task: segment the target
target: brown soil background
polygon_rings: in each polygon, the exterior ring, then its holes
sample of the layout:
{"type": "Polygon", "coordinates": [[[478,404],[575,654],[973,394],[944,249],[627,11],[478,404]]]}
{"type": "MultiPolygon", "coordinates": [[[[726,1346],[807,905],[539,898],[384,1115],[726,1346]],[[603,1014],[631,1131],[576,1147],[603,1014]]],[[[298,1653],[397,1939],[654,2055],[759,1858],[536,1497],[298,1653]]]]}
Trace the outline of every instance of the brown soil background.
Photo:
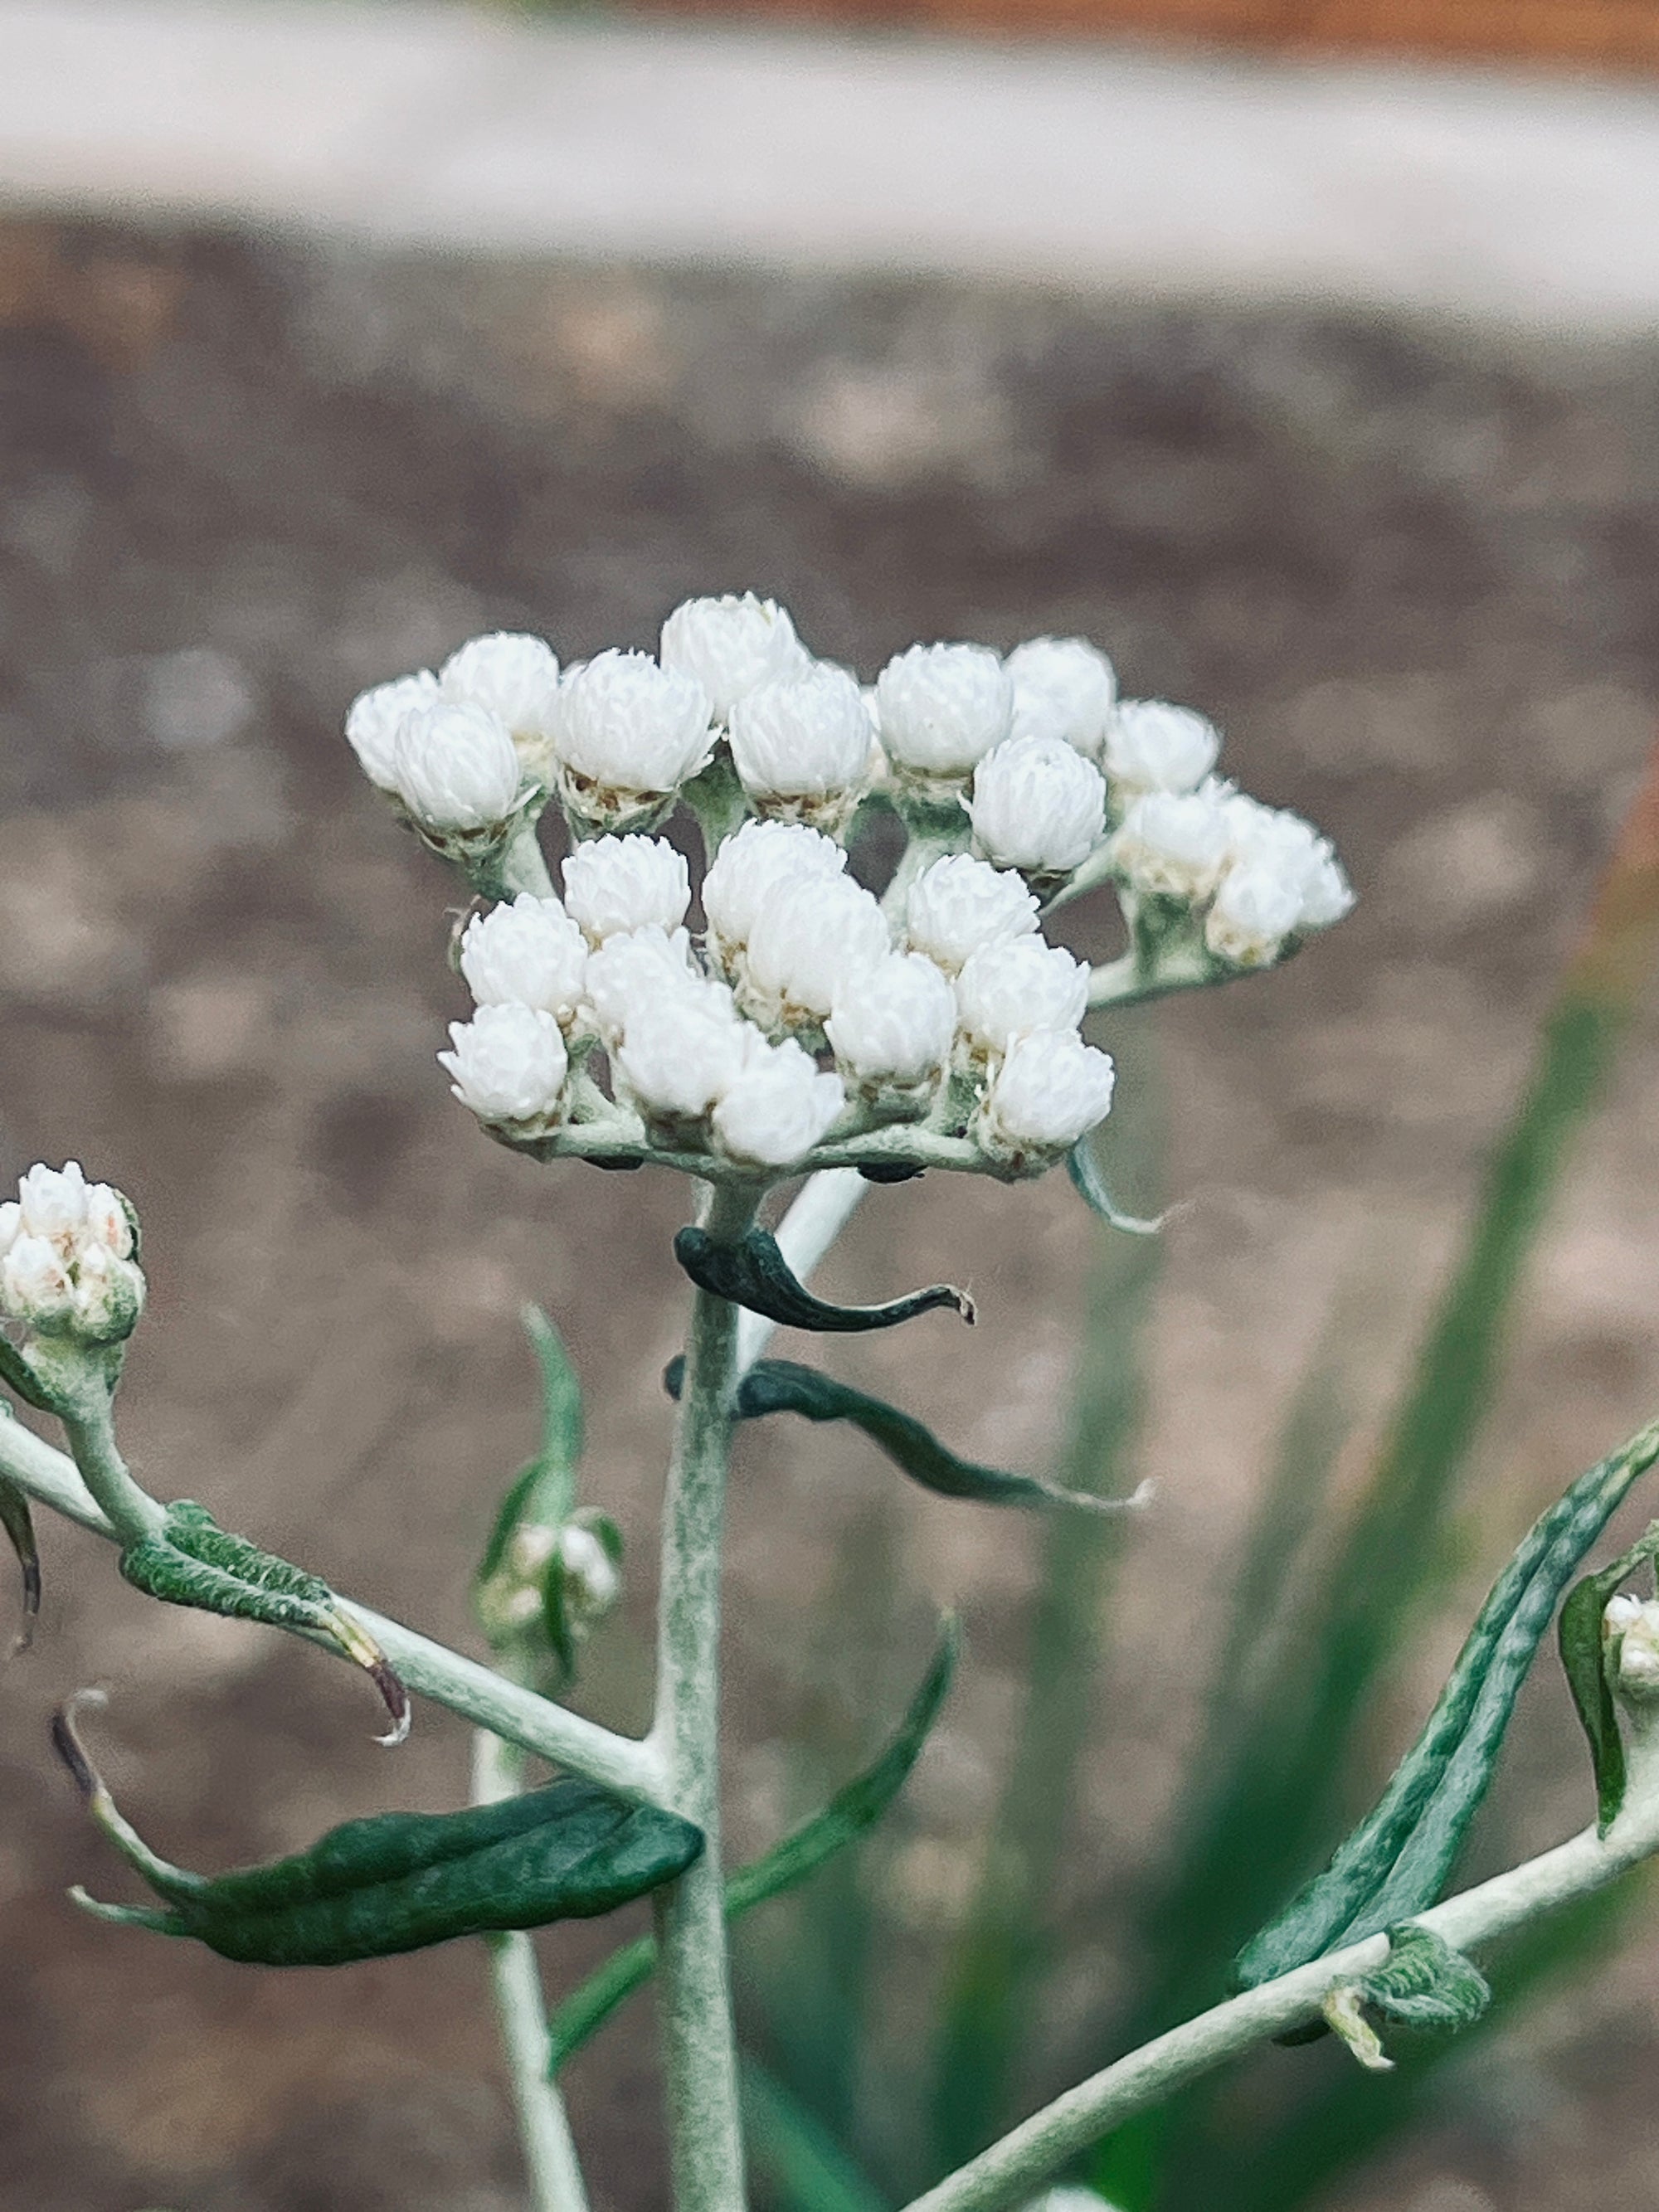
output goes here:
{"type": "MultiPolygon", "coordinates": [[[[1285,307],[1206,310],[902,284],[386,258],[349,249],[11,224],[0,242],[0,1163],[76,1154],[135,1193],[146,1218],[154,1293],[123,1402],[131,1455],[155,1490],[191,1495],[354,1592],[472,1647],[464,1584],[496,1489],[531,1437],[531,1377],[514,1315],[535,1296],[566,1329],[592,1397],[591,1495],[618,1512],[643,1564],[589,1686],[596,1711],[636,1718],[666,1411],[654,1385],[682,1302],[667,1244],[685,1195],[665,1180],[533,1170],[478,1139],[431,1061],[460,1000],[442,958],[450,884],[374,805],[337,732],[349,696],[487,626],[533,626],[571,654],[650,637],[678,597],[754,583],[787,599],[815,646],[869,669],[910,638],[1084,629],[1111,647],[1131,690],[1196,700],[1225,723],[1235,772],[1333,830],[1364,893],[1358,916],[1285,974],[1156,1015],[1182,1218],[1169,1231],[1143,1464],[1163,1493],[1124,1570],[1078,1863],[1144,1869],[1201,1684],[1206,1617],[1285,1397],[1340,1291],[1353,1303],[1368,1409],[1410,1343],[1527,1058],[1530,1026],[1650,740],[1659,689],[1659,356],[1651,347],[1546,347],[1285,307]]],[[[50,1525],[44,1631],[0,1698],[0,2205],[7,2212],[507,2212],[521,2199],[478,1960],[467,1946],[325,1976],[264,1974],[88,1924],[62,1901],[66,1881],[115,1881],[46,1748],[50,1706],[80,1681],[112,1685],[109,1766],[137,1820],[173,1856],[212,1865],[291,1846],[350,1811],[458,1800],[465,1733],[429,1709],[395,1762],[369,1747],[370,1701],[345,1672],[267,1633],[155,1608],[124,1587],[94,1540],[50,1525]]],[[[959,1603],[974,1642],[963,1688],[915,1785],[893,1911],[913,1934],[949,1928],[1006,1745],[1034,1553],[1030,1527],[907,1498],[852,1443],[776,1428],[744,1443],[731,1567],[732,1826],[742,1847],[794,1808],[781,1743],[823,1698],[799,1625],[878,1497],[889,1500],[907,1595],[886,1649],[843,1653],[831,1691],[854,1741],[867,1741],[923,1648],[931,1603],[959,1603]]],[[[1659,1405],[1659,1031],[1646,1020],[1554,1218],[1462,1525],[1472,1594],[1540,1501],[1659,1405]]],[[[1039,1466],[1055,1444],[1092,1226],[1060,1178],[1018,1194],[927,1182],[872,1196],[824,1279],[862,1297],[945,1273],[975,1285],[983,1325],[833,1354],[985,1457],[1039,1466]]],[[[1341,2202],[1438,2212],[1655,2206],[1653,1939],[1479,2061],[1483,2120],[1417,2147],[1341,2202]]],[[[573,2107],[607,2212],[659,2203],[646,2006],[575,2071],[573,2107]]],[[[1519,1832],[1547,1843],[1585,1809],[1565,1701],[1551,1682],[1534,1699],[1508,1790],[1519,1832]]],[[[1434,1629],[1387,1725],[1403,1741],[1458,1635],[1434,1629]]],[[[601,1947],[582,1930],[545,1946],[556,1984],[601,1947]]]]}

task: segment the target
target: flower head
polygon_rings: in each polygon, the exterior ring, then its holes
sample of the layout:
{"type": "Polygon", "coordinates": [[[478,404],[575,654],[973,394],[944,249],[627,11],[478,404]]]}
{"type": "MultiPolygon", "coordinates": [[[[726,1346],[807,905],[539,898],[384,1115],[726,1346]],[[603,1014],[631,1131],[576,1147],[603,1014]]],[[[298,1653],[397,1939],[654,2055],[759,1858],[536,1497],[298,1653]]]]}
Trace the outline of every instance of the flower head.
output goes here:
{"type": "Polygon", "coordinates": [[[586,825],[615,830],[661,813],[680,785],[702,769],[712,751],[710,699],[702,684],[689,674],[663,665],[644,653],[610,649],[566,676],[553,742],[562,797],[573,818],[586,825]]]}
{"type": "Polygon", "coordinates": [[[423,671],[376,685],[357,696],[346,715],[345,734],[368,779],[379,789],[395,793],[398,787],[396,763],[396,740],[404,718],[417,709],[431,706],[439,696],[438,678],[429,671],[423,671]]]}
{"type": "Polygon", "coordinates": [[[852,974],[836,989],[825,1030],[841,1070],[850,1079],[866,1088],[911,1088],[930,1081],[946,1065],[956,1029],[956,1003],[949,981],[935,963],[919,953],[892,952],[875,963],[852,974]]]}
{"type": "Polygon", "coordinates": [[[978,764],[966,805],[977,848],[993,864],[1041,876],[1065,875],[1079,866],[1105,834],[1106,784],[1098,769],[1062,738],[1050,735],[1015,737],[994,748],[978,764]]]}
{"type": "Polygon", "coordinates": [[[720,1149],[735,1160],[775,1168],[787,1166],[810,1151],[823,1136],[844,1108],[845,1094],[838,1075],[820,1072],[811,1058],[793,1038],[766,1049],[725,1092],[712,1114],[714,1136],[720,1149]]]}
{"type": "Polygon", "coordinates": [[[746,822],[720,846],[703,879],[701,894],[713,951],[727,966],[747,943],[762,902],[775,886],[796,879],[822,878],[840,875],[846,868],[846,852],[830,838],[808,827],[792,823],[746,822]]]}
{"type": "Polygon", "coordinates": [[[763,684],[737,701],[731,714],[730,740],[733,760],[744,790],[763,811],[817,817],[836,827],[846,818],[869,776],[875,737],[860,688],[854,677],[840,669],[819,664],[792,678],[763,684]]]}
{"type": "Polygon", "coordinates": [[[461,832],[500,827],[513,817],[522,779],[519,757],[506,724],[486,707],[438,700],[404,715],[398,726],[393,754],[397,790],[411,816],[422,828],[435,832],[461,832]]]}
{"type": "Polygon", "coordinates": [[[748,939],[740,994],[747,1010],[768,1030],[814,1026],[831,1012],[836,993],[855,975],[883,960],[891,948],[885,917],[874,896],[846,876],[834,873],[776,884],[762,901],[748,939]]]}
{"type": "Polygon", "coordinates": [[[675,609],[664,623],[659,642],[662,665],[696,681],[708,697],[718,719],[728,721],[738,702],[763,685],[804,675],[811,663],[787,611],[773,601],[748,593],[690,599],[675,609]]]}
{"type": "Polygon", "coordinates": [[[461,940],[460,970],[478,1005],[517,1005],[547,1012],[568,1030],[582,1000],[588,948],[581,932],[557,900],[526,893],[471,920],[461,940]]]}
{"type": "Polygon", "coordinates": [[[459,647],[441,666],[437,681],[442,696],[452,702],[481,706],[496,715],[507,726],[527,765],[544,772],[560,702],[560,664],[549,644],[532,635],[498,632],[476,637],[459,647]]]}
{"type": "Polygon", "coordinates": [[[471,1022],[449,1025],[453,1048],[436,1056],[451,1075],[453,1094],[483,1120],[494,1122],[528,1122],[550,1119],[556,1114],[569,1064],[560,1024],[548,1012],[519,1004],[481,1005],[471,1022]]]}
{"type": "Polygon", "coordinates": [[[696,1121],[702,1117],[767,1048],[757,1030],[735,1015],[728,994],[712,984],[690,990],[678,989],[640,1003],[629,1012],[620,1043],[612,1048],[612,1066],[619,1085],[648,1120],[696,1121]]]}
{"type": "Polygon", "coordinates": [[[666,840],[632,835],[604,837],[577,845],[562,864],[566,907],[592,944],[599,945],[613,935],[649,927],[671,933],[684,921],[691,896],[686,860],[666,840]]]}
{"type": "Polygon", "coordinates": [[[934,862],[911,884],[906,901],[906,938],[910,947],[926,954],[953,976],[972,954],[985,945],[1037,930],[1037,901],[1017,872],[998,871],[987,862],[965,854],[951,854],[934,862]]]}
{"type": "Polygon", "coordinates": [[[1110,851],[1114,864],[1136,890],[1194,901],[1207,896],[1215,887],[1232,851],[1232,832],[1228,819],[1225,787],[1206,786],[1191,793],[1151,793],[1133,800],[1112,839],[1110,851]]]}
{"type": "Polygon", "coordinates": [[[0,1311],[45,1333],[71,1334],[95,1343],[114,1343],[130,1334],[142,1310],[146,1285],[136,1261],[132,1216],[125,1199],[107,1183],[88,1183],[79,1163],[70,1161],[59,1170],[38,1163],[20,1179],[18,1200],[0,1205],[0,1311]]]}
{"type": "Polygon", "coordinates": [[[1196,789],[1213,769],[1220,750],[1220,737],[1213,724],[1193,709],[1160,701],[1139,700],[1121,702],[1106,735],[1103,763],[1121,799],[1147,792],[1188,793],[1196,789]]]}
{"type": "Polygon", "coordinates": [[[1006,1054],[1012,1042],[1036,1031],[1073,1030],[1081,1022],[1088,1002],[1089,969],[1064,948],[1050,945],[1037,936],[1028,935],[986,946],[968,959],[956,981],[956,1000],[966,1043],[981,1056],[1006,1054]]]}
{"type": "Polygon", "coordinates": [[[671,934],[653,926],[638,931],[614,935],[588,957],[584,980],[585,1021],[608,1046],[622,1036],[634,1012],[672,994],[703,990],[706,981],[693,964],[689,934],[683,927],[671,934]]]}
{"type": "Polygon", "coordinates": [[[929,780],[963,779],[986,753],[1010,733],[1013,704],[1013,684],[998,656],[983,645],[938,643],[914,645],[890,659],[878,676],[876,692],[881,742],[896,771],[929,780]]]}
{"type": "Polygon", "coordinates": [[[1297,927],[1302,904],[1296,883],[1269,866],[1244,863],[1228,869],[1205,920],[1205,943],[1212,955],[1241,969],[1267,966],[1278,958],[1286,939],[1297,927]]]}
{"type": "Polygon", "coordinates": [[[1012,735],[1060,738],[1091,760],[1099,761],[1111,721],[1116,696],[1116,679],[1110,659],[1085,639],[1042,636],[1018,646],[1008,656],[1005,665],[1013,686],[1012,735]]]}
{"type": "Polygon", "coordinates": [[[1296,931],[1321,930],[1344,918],[1354,904],[1354,893],[1330,844],[1304,818],[1291,811],[1269,807],[1243,794],[1233,794],[1226,803],[1231,866],[1273,875],[1295,891],[1297,903],[1296,931]]]}
{"type": "Polygon", "coordinates": [[[1075,1029],[1038,1030],[1015,1041],[999,1066],[975,1119],[975,1134],[989,1156],[1014,1164],[1032,1155],[1058,1157],[1108,1115],[1112,1101],[1115,1072],[1109,1055],[1085,1043],[1075,1029]]]}

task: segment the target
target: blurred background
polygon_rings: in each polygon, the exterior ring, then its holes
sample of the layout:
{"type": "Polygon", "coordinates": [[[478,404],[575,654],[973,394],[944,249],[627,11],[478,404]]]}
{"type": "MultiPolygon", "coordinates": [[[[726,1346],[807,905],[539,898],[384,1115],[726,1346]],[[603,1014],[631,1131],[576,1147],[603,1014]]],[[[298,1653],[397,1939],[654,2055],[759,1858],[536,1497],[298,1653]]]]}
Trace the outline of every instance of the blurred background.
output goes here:
{"type": "MultiPolygon", "coordinates": [[[[453,884],[374,802],[338,733],[351,695],[490,627],[534,629],[569,657],[653,635],[684,595],[752,586],[784,599],[811,646],[869,672],[911,639],[1086,633],[1115,655],[1126,691],[1193,702],[1224,724],[1233,774],[1333,833],[1362,893],[1357,916],[1285,972],[1103,1025],[1125,1072],[1104,1158],[1125,1204],[1181,1207],[1155,1244],[1106,1233],[1070,1191],[923,1183],[872,1194],[823,1279],[860,1299],[943,1275],[974,1285],[983,1325],[965,1342],[939,1322],[826,1356],[980,1457],[1117,1489],[1154,1477],[1157,1510],[1103,1536],[917,1496],[854,1438],[769,1424],[742,1440],[730,1572],[730,1826],[743,1856],[823,1799],[878,1742],[924,1666],[938,1607],[961,1607],[969,1651],[939,1734],[878,1841],[744,1931],[738,1957],[765,2202],[818,2212],[890,2206],[1061,2082],[1220,1990],[1229,1951],[1328,1849],[1418,1726],[1484,1588],[1534,1513],[1659,1406],[1659,1026],[1640,976],[1624,1023],[1539,1030],[1644,766],[1659,695],[1659,11],[1650,0],[903,0],[631,15],[189,0],[0,0],[0,1171],[76,1154],[141,1204],[154,1290],[122,1402],[137,1469],[363,1597],[475,1650],[466,1578],[536,1418],[521,1301],[556,1316],[589,1392],[587,1498],[617,1513],[633,1547],[627,1614],[591,1648],[582,1702],[629,1726],[645,1712],[653,1528],[670,1417],[655,1381],[679,1328],[678,1183],[529,1167],[483,1141],[432,1064],[461,998],[443,959],[453,884]],[[1503,1205],[1483,1209],[1481,1161],[1506,1141],[1503,1205]]],[[[523,2197],[480,1959],[468,1945],[326,1974],[260,1972],[77,1918],[63,1888],[116,1881],[46,1747],[46,1715],[78,1683],[112,1687],[100,1738],[127,1809],[170,1856],[213,1867],[295,1846],[352,1812],[459,1802],[465,1731],[431,1709],[394,1760],[349,1672],[275,1636],[141,1600],[95,1540],[47,1522],[43,1632],[0,1695],[0,2206],[11,2212],[513,2212],[523,2197]]],[[[1126,2212],[1553,2212],[1658,2206],[1659,1929],[1641,1884],[1508,1965],[1493,2028],[1371,2081],[1322,2050],[1274,2051],[1112,2145],[1090,2171],[1126,2212]]],[[[604,2212],[663,2203],[648,1997],[572,2065],[570,2101],[604,2212]]],[[[1540,1665],[1473,1856],[1484,1867],[1557,1840],[1589,1813],[1586,1765],[1553,1661],[1540,1665]]],[[[544,1939],[550,1986],[568,1988],[611,1940],[592,1926],[544,1939]]]]}

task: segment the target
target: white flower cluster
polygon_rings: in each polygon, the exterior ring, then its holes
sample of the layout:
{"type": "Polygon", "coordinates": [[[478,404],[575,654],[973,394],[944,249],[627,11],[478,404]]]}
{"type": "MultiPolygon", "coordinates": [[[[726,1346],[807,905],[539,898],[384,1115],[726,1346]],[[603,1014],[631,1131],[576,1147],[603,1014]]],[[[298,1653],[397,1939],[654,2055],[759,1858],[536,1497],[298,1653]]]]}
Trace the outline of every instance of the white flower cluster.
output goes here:
{"type": "Polygon", "coordinates": [[[477,1004],[472,1020],[452,1025],[452,1049],[440,1055],[459,1097],[484,1121],[532,1137],[571,1121],[592,1054],[607,1056],[613,1104],[635,1111],[655,1141],[677,1151],[703,1149],[758,1170],[785,1168],[809,1152],[837,1123],[926,1119],[956,1082],[984,1150],[1000,1163],[1022,1164],[1061,1152],[1105,1115],[1111,1100],[1112,1063],[1077,1034],[1087,996],[1087,969],[1038,935],[1036,899],[1018,877],[965,854],[940,858],[909,887],[898,942],[878,902],[846,872],[846,854],[828,836],[800,823],[747,822],[720,848],[702,886],[706,928],[700,952],[684,926],[690,891],[684,860],[665,841],[634,833],[578,845],[564,864],[564,899],[522,895],[472,920],[462,940],[459,966],[477,1004]]]}
{"type": "Polygon", "coordinates": [[[0,1204],[0,1313],[42,1333],[78,1335],[96,1342],[113,1342],[131,1333],[142,1310],[146,1285],[136,1261],[133,1221],[124,1199],[107,1183],[88,1184],[79,1164],[71,1160],[60,1170],[36,1164],[20,1180],[18,1199],[0,1204]]]}

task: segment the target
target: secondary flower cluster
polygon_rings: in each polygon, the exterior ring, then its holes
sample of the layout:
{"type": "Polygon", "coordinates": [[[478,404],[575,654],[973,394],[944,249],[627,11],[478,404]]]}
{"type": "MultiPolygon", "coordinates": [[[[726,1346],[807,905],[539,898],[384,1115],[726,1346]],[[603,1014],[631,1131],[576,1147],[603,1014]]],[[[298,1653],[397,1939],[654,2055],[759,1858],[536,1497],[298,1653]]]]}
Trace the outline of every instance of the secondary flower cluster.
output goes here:
{"type": "Polygon", "coordinates": [[[452,1025],[453,1050],[441,1055],[458,1096],[484,1120],[531,1135],[605,1113],[589,1066],[595,1050],[608,1056],[613,1105],[634,1112],[654,1142],[671,1151],[711,1149],[735,1163],[774,1169],[796,1162],[839,1127],[850,1133],[896,1121],[965,1122],[991,1159],[1011,1165],[1048,1161],[1103,1118],[1111,1103],[1112,1063],[1077,1033],[1087,1002],[1088,969],[1038,933],[1037,901],[1020,877],[966,854],[941,856],[913,881],[895,928],[876,897],[848,875],[843,849],[805,824],[748,822],[720,847],[701,887],[706,927],[699,949],[685,927],[691,891],[685,860],[666,841],[634,833],[578,845],[563,864],[564,898],[522,894],[467,924],[459,965],[478,1005],[471,1022],[452,1025]]]}
{"type": "Polygon", "coordinates": [[[370,779],[486,893],[529,886],[468,926],[460,963],[479,1007],[444,1056],[458,1093],[489,1123],[526,1137],[631,1114],[651,1145],[775,1169],[820,1144],[905,1120],[974,1139],[988,1162],[1018,1173],[1056,1157],[1108,1111],[1111,1063],[1080,1040],[1088,973],[1038,933],[1039,902],[1114,881],[1142,965],[1186,947],[1185,981],[1269,964],[1346,912],[1353,896],[1329,844],[1297,816],[1265,806],[1216,777],[1219,733],[1201,714],[1159,701],[1120,700],[1110,660],[1084,639],[1036,638],[1004,656],[976,644],[915,644],[890,659],[872,685],[808,653],[783,608],[752,595],[688,600],[663,623],[657,655],[613,649],[563,668],[544,640],[505,633],[472,639],[442,665],[366,691],[351,707],[346,733],[370,779]],[[867,798],[897,813],[914,842],[896,892],[881,903],[848,873],[840,841],[867,798]],[[698,944],[688,932],[692,890],[684,860],[653,832],[684,794],[698,816],[709,854],[698,944]],[[562,900],[551,896],[533,823],[555,802],[571,831],[562,900]]]}
{"type": "Polygon", "coordinates": [[[36,1164],[20,1180],[18,1199],[0,1204],[0,1315],[45,1334],[73,1334],[102,1344],[129,1335],[142,1310],[145,1285],[136,1260],[133,1218],[125,1199],[107,1183],[88,1184],[78,1163],[70,1160],[60,1171],[36,1164]]]}

